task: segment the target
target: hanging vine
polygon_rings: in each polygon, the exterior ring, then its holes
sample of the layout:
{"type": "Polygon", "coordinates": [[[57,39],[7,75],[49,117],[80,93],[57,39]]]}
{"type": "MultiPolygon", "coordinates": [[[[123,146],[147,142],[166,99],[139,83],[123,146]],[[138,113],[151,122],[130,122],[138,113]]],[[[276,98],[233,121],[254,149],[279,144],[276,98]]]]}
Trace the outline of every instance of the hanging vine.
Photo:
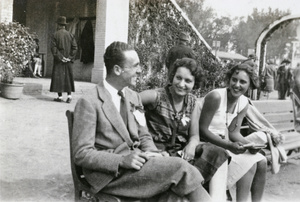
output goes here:
{"type": "Polygon", "coordinates": [[[192,47],[197,54],[197,60],[206,72],[206,80],[204,83],[202,88],[197,90],[194,92],[198,97],[204,95],[215,87],[221,86],[223,80],[222,76],[224,71],[217,59],[205,45],[193,29],[179,11],[170,0],[130,0],[129,29],[128,42],[134,46],[138,53],[142,64],[142,73],[139,78],[135,90],[140,91],[147,89],[151,89],[164,86],[167,81],[167,72],[164,65],[167,52],[175,43],[178,33],[184,31],[190,34],[191,39],[190,43],[192,47]]]}

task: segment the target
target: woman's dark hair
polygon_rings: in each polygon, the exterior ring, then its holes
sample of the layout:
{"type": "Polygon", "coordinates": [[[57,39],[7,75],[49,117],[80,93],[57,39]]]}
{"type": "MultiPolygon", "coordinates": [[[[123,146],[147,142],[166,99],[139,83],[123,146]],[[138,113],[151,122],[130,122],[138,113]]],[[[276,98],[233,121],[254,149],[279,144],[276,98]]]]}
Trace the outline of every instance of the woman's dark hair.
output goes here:
{"type": "Polygon", "coordinates": [[[200,87],[201,81],[204,75],[203,69],[198,65],[196,60],[189,58],[181,58],[183,59],[178,59],[173,63],[173,67],[169,76],[169,81],[172,83],[173,80],[177,70],[180,67],[184,67],[190,70],[192,77],[193,75],[195,79],[195,83],[193,89],[196,89],[200,87]]]}
{"type": "Polygon", "coordinates": [[[250,87],[251,89],[255,89],[259,87],[259,81],[255,67],[251,66],[247,64],[243,63],[244,64],[240,64],[233,67],[229,70],[228,70],[226,74],[228,84],[231,78],[234,73],[238,73],[240,71],[245,71],[248,75],[250,79],[250,87]]]}
{"type": "Polygon", "coordinates": [[[125,60],[125,58],[123,52],[131,50],[133,50],[135,49],[131,46],[123,42],[116,41],[112,43],[106,48],[106,50],[104,56],[104,61],[108,75],[112,70],[114,66],[115,65],[119,65],[117,66],[123,67],[125,60]]]}

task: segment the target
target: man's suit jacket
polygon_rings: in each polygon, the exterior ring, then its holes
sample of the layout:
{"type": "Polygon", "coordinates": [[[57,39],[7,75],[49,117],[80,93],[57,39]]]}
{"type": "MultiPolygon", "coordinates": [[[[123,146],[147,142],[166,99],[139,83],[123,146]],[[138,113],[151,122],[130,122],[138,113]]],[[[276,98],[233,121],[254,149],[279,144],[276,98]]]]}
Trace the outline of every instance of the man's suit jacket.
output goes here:
{"type": "Polygon", "coordinates": [[[105,88],[102,82],[87,94],[78,100],[74,112],[74,121],[72,145],[74,149],[73,154],[75,163],[83,168],[83,172],[87,180],[92,186],[92,188],[95,193],[99,191],[104,187],[115,177],[119,176],[119,165],[122,159],[122,156],[129,154],[132,150],[133,142],[129,134],[139,136],[140,144],[139,148],[143,151],[148,151],[157,149],[153,142],[152,138],[148,131],[147,127],[139,124],[133,113],[136,110],[134,106],[142,106],[141,100],[138,94],[128,88],[125,88],[125,95],[127,103],[128,125],[128,130],[120,114],[114,105],[110,94],[105,88]]]}

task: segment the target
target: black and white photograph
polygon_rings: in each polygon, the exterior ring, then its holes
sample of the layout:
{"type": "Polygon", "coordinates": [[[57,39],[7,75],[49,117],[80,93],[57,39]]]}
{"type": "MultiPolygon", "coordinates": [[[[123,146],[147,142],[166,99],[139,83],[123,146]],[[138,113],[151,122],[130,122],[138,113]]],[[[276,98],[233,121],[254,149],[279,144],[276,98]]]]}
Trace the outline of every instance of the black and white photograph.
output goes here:
{"type": "Polygon", "coordinates": [[[0,0],[0,202],[11,202],[221,202],[300,202],[300,1],[296,0],[0,0]]]}

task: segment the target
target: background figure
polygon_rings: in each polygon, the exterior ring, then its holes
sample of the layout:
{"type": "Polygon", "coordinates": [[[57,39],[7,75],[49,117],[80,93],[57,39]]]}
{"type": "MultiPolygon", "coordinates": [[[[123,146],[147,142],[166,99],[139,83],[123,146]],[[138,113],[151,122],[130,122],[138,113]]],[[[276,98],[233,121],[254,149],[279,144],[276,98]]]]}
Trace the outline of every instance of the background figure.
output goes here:
{"type": "Polygon", "coordinates": [[[33,74],[36,78],[36,76],[41,77],[42,77],[41,73],[42,65],[42,60],[39,55],[39,39],[35,38],[34,41],[35,39],[36,45],[35,52],[32,59],[34,64],[34,69],[33,74]]]}
{"type": "Polygon", "coordinates": [[[290,60],[286,59],[284,59],[279,67],[277,71],[277,78],[276,80],[278,88],[279,94],[279,99],[286,99],[286,96],[289,96],[290,90],[290,80],[292,76],[292,74],[290,68],[290,60]]]}
{"type": "MultiPolygon", "coordinates": [[[[295,102],[296,114],[297,119],[299,119],[300,121],[300,63],[298,63],[296,68],[295,69],[293,73],[293,98],[295,102]]],[[[300,122],[297,122],[297,131],[300,131],[300,122]]]]}
{"type": "Polygon", "coordinates": [[[62,92],[67,92],[68,96],[66,102],[69,103],[72,101],[71,92],[75,92],[72,64],[77,51],[77,45],[75,37],[71,34],[65,29],[66,25],[66,17],[60,16],[57,21],[58,27],[58,31],[55,32],[52,41],[52,45],[51,50],[54,57],[54,64],[53,68],[51,81],[50,92],[58,92],[58,97],[53,100],[61,103],[63,101],[62,96],[62,92]]]}
{"type": "Polygon", "coordinates": [[[276,68],[274,59],[271,59],[267,61],[267,64],[262,74],[261,79],[261,91],[263,91],[265,97],[266,95],[268,100],[269,96],[269,93],[274,91],[275,85],[275,81],[277,74],[277,70],[276,68]]]}
{"type": "Polygon", "coordinates": [[[165,63],[168,70],[168,73],[172,72],[172,66],[175,61],[184,57],[195,59],[196,59],[196,55],[195,53],[189,45],[190,38],[188,34],[185,32],[180,32],[177,38],[177,44],[172,47],[168,52],[165,63]]]}
{"type": "Polygon", "coordinates": [[[228,166],[227,189],[231,189],[236,183],[236,194],[237,201],[247,201],[249,195],[251,194],[252,201],[261,201],[262,199],[265,185],[267,164],[266,158],[258,152],[260,149],[253,146],[255,143],[242,136],[240,132],[241,124],[248,110],[248,98],[244,96],[249,87],[256,88],[259,84],[258,78],[254,69],[246,64],[240,64],[230,69],[227,73],[228,87],[213,90],[206,95],[202,103],[202,109],[199,123],[200,133],[204,138],[205,140],[225,149],[227,149],[231,157],[231,160],[228,166]],[[250,147],[245,147],[248,143],[250,147]]]}

